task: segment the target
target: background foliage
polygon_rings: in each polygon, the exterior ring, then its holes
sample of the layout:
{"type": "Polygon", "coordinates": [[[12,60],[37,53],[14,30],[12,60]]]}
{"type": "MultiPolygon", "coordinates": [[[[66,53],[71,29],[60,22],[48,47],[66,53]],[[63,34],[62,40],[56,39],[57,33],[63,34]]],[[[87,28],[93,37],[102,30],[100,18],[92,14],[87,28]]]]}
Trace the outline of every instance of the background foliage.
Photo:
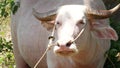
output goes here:
{"type": "Polygon", "coordinates": [[[14,8],[13,8],[15,4],[13,0],[0,0],[0,68],[15,68],[15,63],[13,53],[13,49],[11,40],[10,29],[10,25],[9,27],[10,21],[10,14],[12,9],[12,12],[14,8]]]}
{"type": "MultiPolygon", "coordinates": [[[[10,24],[10,14],[12,13],[14,14],[17,10],[19,6],[20,5],[15,4],[14,1],[15,0],[0,0],[0,68],[15,68],[15,65],[13,53],[13,49],[11,39],[9,24],[10,24]]],[[[107,53],[108,58],[104,66],[104,68],[120,68],[120,59],[117,59],[120,58],[119,56],[117,57],[116,56],[120,51],[120,12],[118,13],[112,17],[110,19],[110,24],[116,31],[118,33],[119,39],[118,41],[111,41],[111,48],[107,53]]],[[[107,8],[108,9],[109,9],[115,6],[119,3],[120,3],[120,0],[103,0],[107,8]]]]}
{"type": "MultiPolygon", "coordinates": [[[[110,24],[116,31],[119,37],[119,39],[116,41],[111,41],[111,48],[108,52],[108,58],[105,64],[104,68],[120,68],[120,58],[119,60],[120,56],[120,55],[117,57],[115,56],[119,53],[120,53],[120,11],[114,15],[110,18],[110,24]]],[[[120,3],[120,0],[103,0],[107,8],[108,9],[113,8],[115,6],[119,3],[120,3]]]]}

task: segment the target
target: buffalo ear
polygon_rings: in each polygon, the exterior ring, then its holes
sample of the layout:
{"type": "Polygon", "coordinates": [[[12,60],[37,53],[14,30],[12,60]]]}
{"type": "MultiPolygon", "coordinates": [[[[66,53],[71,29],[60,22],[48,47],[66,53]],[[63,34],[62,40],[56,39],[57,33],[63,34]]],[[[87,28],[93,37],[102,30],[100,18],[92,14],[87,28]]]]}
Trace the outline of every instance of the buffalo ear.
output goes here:
{"type": "Polygon", "coordinates": [[[109,26],[110,25],[106,23],[109,21],[102,20],[108,18],[120,10],[120,2],[118,5],[113,8],[109,10],[95,10],[88,8],[86,8],[86,12],[85,13],[87,17],[90,22],[92,33],[92,35],[101,39],[107,39],[118,40],[118,38],[117,34],[115,30],[109,26]]]}
{"type": "Polygon", "coordinates": [[[103,39],[107,39],[116,40],[114,41],[118,40],[118,36],[115,30],[112,28],[107,24],[103,24],[104,22],[102,21],[100,22],[96,22],[93,24],[92,22],[92,28],[91,26],[92,31],[92,35],[98,38],[103,39]],[[103,22],[103,23],[102,23],[102,22],[103,22]]]}

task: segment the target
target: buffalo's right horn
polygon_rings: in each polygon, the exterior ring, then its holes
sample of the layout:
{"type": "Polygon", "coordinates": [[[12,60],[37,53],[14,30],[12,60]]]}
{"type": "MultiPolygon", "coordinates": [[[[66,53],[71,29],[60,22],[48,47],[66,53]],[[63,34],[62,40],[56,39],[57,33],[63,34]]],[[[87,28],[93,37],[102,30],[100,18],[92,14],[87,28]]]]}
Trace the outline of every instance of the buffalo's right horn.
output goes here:
{"type": "Polygon", "coordinates": [[[119,10],[120,10],[120,4],[117,5],[117,6],[109,10],[96,10],[87,8],[85,14],[86,12],[87,17],[91,19],[103,19],[108,18],[119,10]]]}

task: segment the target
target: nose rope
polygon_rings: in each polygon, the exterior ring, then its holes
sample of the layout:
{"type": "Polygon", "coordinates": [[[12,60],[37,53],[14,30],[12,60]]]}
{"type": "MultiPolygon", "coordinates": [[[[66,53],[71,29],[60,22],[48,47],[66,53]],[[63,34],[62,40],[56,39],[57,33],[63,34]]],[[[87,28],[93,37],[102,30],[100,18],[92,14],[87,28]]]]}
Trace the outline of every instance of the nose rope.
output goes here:
{"type": "Polygon", "coordinates": [[[49,42],[48,45],[45,51],[38,61],[37,62],[34,67],[35,68],[37,68],[38,65],[45,56],[47,53],[52,47],[53,46],[55,45],[51,42],[53,42],[55,38],[54,36],[55,32],[55,26],[54,24],[53,30],[51,34],[51,36],[49,36],[48,40],[49,38],[49,42]]]}
{"type": "Polygon", "coordinates": [[[76,38],[73,38],[75,39],[70,42],[75,42],[81,35],[84,31],[85,29],[85,25],[86,27],[87,23],[85,23],[78,35],[77,34],[76,38]]]}
{"type": "MultiPolygon", "coordinates": [[[[54,36],[55,32],[55,30],[56,22],[55,24],[52,31],[51,36],[48,37],[49,41],[48,46],[43,54],[37,62],[34,67],[35,68],[36,68],[41,61],[45,56],[49,50],[50,50],[52,46],[54,46],[53,42],[55,38],[54,36]]],[[[81,30],[80,32],[75,39],[71,41],[72,43],[76,41],[81,35],[85,29],[85,27],[87,23],[85,24],[84,25],[81,30]]]]}
{"type": "MultiPolygon", "coordinates": [[[[33,68],[37,68],[38,65],[45,56],[47,53],[51,48],[51,47],[55,45],[57,43],[53,44],[52,42],[54,41],[55,37],[54,38],[55,30],[56,22],[55,24],[52,31],[51,36],[48,37],[49,41],[48,46],[43,54],[37,62],[33,68]]],[[[84,25],[79,33],[75,39],[71,41],[71,43],[75,42],[81,35],[85,29],[85,27],[87,23],[85,24],[84,25]]],[[[114,64],[108,56],[108,54],[106,54],[106,56],[113,66],[115,68],[116,68],[114,64]]]]}

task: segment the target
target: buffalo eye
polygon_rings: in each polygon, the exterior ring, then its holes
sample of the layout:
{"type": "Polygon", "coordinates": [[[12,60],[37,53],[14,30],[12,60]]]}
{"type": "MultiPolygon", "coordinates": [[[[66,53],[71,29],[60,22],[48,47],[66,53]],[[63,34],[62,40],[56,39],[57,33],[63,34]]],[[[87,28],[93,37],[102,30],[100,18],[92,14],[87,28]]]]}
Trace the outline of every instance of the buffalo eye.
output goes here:
{"type": "Polygon", "coordinates": [[[55,23],[58,25],[61,23],[59,22],[55,23]]]}
{"type": "Polygon", "coordinates": [[[83,20],[79,20],[78,23],[79,24],[84,24],[83,20]]]}
{"type": "Polygon", "coordinates": [[[62,23],[58,21],[57,20],[56,25],[60,26],[61,24],[62,23]]]}
{"type": "Polygon", "coordinates": [[[85,24],[83,20],[79,20],[77,23],[77,26],[80,26],[85,24]]]}
{"type": "Polygon", "coordinates": [[[60,27],[61,25],[61,24],[58,20],[55,25],[56,27],[56,29],[60,27]]]}

